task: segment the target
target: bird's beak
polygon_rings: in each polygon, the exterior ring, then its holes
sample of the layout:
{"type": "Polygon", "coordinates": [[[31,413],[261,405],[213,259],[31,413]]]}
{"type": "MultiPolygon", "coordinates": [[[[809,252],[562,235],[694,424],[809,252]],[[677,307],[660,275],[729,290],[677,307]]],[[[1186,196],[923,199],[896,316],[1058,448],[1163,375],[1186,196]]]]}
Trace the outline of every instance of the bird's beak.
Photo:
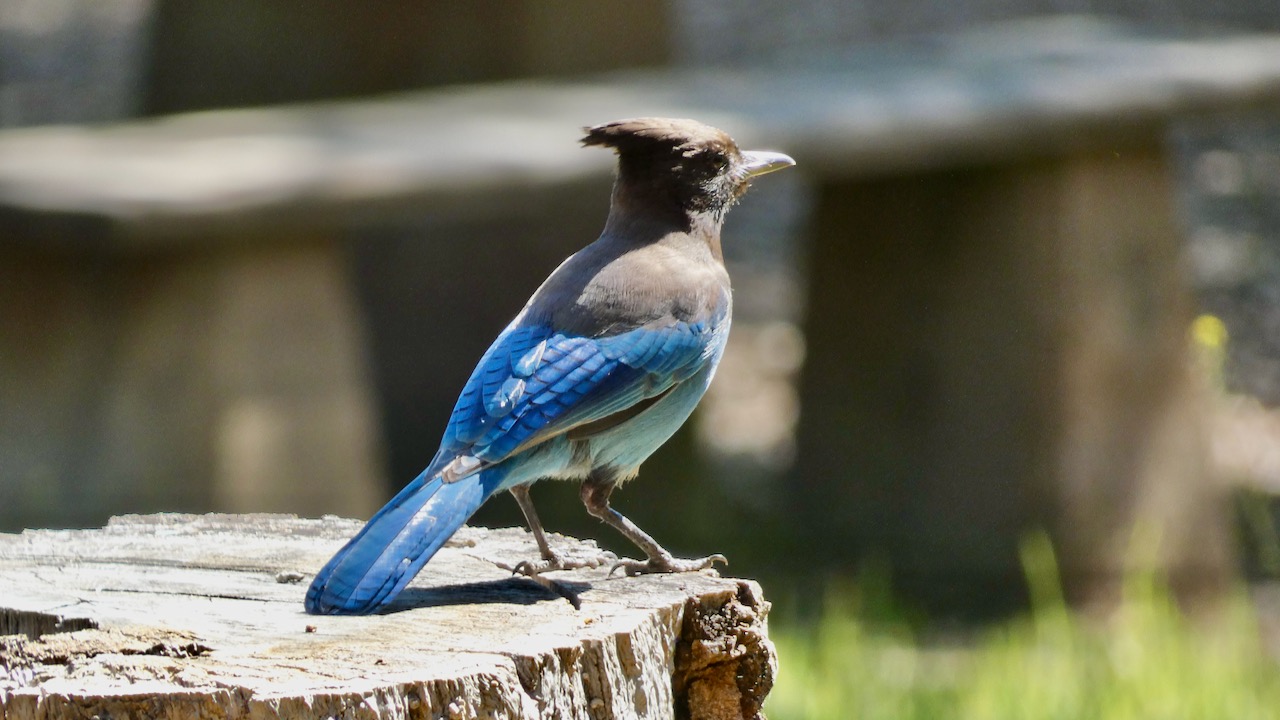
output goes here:
{"type": "Polygon", "coordinates": [[[742,155],[743,163],[741,167],[744,178],[751,178],[795,165],[795,160],[789,156],[781,153],[765,151],[744,151],[742,155]]]}

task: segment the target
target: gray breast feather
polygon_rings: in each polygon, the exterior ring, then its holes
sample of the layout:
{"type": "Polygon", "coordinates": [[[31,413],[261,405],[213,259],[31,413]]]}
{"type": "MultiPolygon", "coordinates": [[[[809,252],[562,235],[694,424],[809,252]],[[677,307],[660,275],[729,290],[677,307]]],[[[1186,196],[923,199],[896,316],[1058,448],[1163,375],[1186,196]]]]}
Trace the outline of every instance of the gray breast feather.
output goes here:
{"type": "Polygon", "coordinates": [[[729,296],[728,276],[722,265],[709,256],[705,257],[657,243],[619,253],[608,253],[609,246],[598,243],[583,250],[561,266],[539,290],[531,301],[526,322],[547,322],[558,329],[587,336],[608,335],[663,321],[701,322],[726,313],[729,296]]]}

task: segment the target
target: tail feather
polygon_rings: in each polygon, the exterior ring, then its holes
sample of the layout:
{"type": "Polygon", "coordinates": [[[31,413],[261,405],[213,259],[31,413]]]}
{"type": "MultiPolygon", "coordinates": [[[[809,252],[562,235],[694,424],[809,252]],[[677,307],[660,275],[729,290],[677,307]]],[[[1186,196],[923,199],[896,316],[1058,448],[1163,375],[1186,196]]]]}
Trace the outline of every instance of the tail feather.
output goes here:
{"type": "Polygon", "coordinates": [[[366,524],[316,575],[306,595],[305,608],[310,614],[367,614],[376,611],[392,601],[439,549],[494,491],[497,485],[496,473],[484,472],[446,484],[437,477],[429,479],[421,475],[401,491],[366,524]]]}

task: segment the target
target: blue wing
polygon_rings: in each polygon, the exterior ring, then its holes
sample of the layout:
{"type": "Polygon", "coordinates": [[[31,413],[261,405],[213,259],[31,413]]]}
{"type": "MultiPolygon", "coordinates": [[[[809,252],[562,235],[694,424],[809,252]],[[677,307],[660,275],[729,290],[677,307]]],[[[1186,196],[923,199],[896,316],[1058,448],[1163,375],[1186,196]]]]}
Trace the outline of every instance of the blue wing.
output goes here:
{"type": "Polygon", "coordinates": [[[607,417],[663,393],[704,368],[721,336],[714,319],[704,322],[673,322],[650,325],[599,338],[563,333],[541,325],[516,325],[507,329],[487,351],[464,388],[447,425],[439,453],[428,468],[428,475],[439,473],[448,481],[464,477],[551,437],[607,417]]]}

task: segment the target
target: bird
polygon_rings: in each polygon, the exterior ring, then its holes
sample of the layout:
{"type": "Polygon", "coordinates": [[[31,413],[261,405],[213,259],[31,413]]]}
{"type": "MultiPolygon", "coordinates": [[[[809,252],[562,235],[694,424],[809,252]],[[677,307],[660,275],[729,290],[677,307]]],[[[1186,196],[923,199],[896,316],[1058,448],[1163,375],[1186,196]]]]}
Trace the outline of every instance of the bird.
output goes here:
{"type": "Polygon", "coordinates": [[[721,231],[726,215],[756,177],[796,164],[785,153],[741,150],[728,133],[694,120],[650,117],[621,120],[584,128],[583,146],[612,149],[618,157],[609,213],[601,235],[556,268],[486,351],[466,383],[449,418],[438,452],[422,472],[393,498],[315,575],[304,600],[310,614],[366,614],[384,611],[448,539],[493,495],[508,490],[521,508],[541,556],[515,565],[517,572],[536,578],[549,571],[601,566],[604,558],[568,559],[551,548],[533,505],[529,486],[543,478],[580,481],[580,496],[587,512],[619,531],[645,554],[645,560],[619,560],[613,569],[629,575],[697,571],[727,562],[722,554],[693,559],[677,558],[610,504],[611,491],[637,475],[640,465],[684,423],[706,391],[724,351],[731,323],[732,287],[722,256],[721,231]]]}

